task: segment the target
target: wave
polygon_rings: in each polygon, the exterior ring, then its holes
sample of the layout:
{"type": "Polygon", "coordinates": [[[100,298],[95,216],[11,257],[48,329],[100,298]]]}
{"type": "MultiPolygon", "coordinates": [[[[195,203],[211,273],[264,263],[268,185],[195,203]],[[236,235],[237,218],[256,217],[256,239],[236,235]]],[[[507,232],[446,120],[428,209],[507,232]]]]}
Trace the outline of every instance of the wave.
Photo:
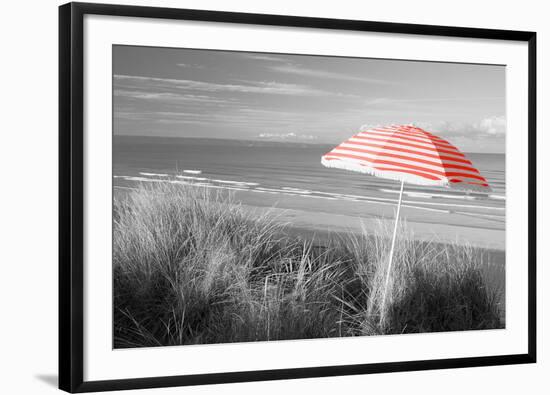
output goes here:
{"type": "MultiPolygon", "coordinates": [[[[116,175],[112,177],[134,182],[160,182],[236,191],[263,193],[316,199],[337,200],[356,203],[370,203],[386,205],[396,205],[396,198],[364,195],[346,194],[313,190],[284,186],[279,188],[269,187],[263,187],[258,183],[232,180],[212,179],[205,177],[178,175],[173,176],[163,173],[139,172],[140,176],[130,176],[116,175]]],[[[455,209],[504,211],[505,207],[433,201],[427,201],[433,199],[452,199],[477,200],[474,196],[412,191],[404,192],[407,197],[421,199],[417,200],[404,199],[402,203],[403,207],[430,211],[462,214],[455,209]]],[[[381,188],[376,190],[386,193],[399,193],[399,191],[381,188]]],[[[490,195],[489,199],[505,200],[505,196],[497,195],[490,195]]],[[[496,213],[484,215],[488,217],[503,217],[496,213]]],[[[188,170],[194,174],[202,174],[201,170],[188,170]]]]}
{"type": "Polygon", "coordinates": [[[183,179],[195,180],[200,181],[204,181],[208,180],[208,178],[202,177],[185,176],[181,175],[176,175],[176,178],[183,179]]]}
{"type": "MultiPolygon", "coordinates": [[[[487,199],[487,198],[491,199],[506,200],[506,196],[493,194],[486,196],[479,196],[464,194],[451,194],[424,192],[408,191],[404,190],[402,194],[412,197],[432,198],[455,199],[474,200],[487,199]]],[[[384,189],[382,188],[378,191],[389,193],[398,193],[401,191],[390,189],[384,189]]]]}
{"type": "Polygon", "coordinates": [[[246,182],[236,181],[226,180],[212,179],[211,181],[224,184],[232,184],[246,186],[254,186],[259,185],[258,183],[250,182],[246,182]]]}
{"type": "Polygon", "coordinates": [[[288,187],[282,187],[282,189],[288,191],[293,192],[298,194],[302,194],[306,195],[314,193],[312,191],[303,189],[288,187]]]}
{"type": "Polygon", "coordinates": [[[170,174],[160,173],[155,173],[141,172],[138,174],[150,177],[168,177],[169,175],[170,174]]]}

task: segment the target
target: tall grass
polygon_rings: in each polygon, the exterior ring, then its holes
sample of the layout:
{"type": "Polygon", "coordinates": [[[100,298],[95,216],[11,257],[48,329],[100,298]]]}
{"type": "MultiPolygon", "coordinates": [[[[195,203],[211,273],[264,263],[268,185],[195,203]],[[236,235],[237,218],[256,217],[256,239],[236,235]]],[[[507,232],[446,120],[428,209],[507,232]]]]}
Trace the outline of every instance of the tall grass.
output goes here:
{"type": "Polygon", "coordinates": [[[388,289],[384,285],[390,240],[384,229],[376,233],[336,235],[321,246],[314,245],[312,241],[289,237],[285,225],[277,221],[273,213],[258,214],[244,209],[229,196],[201,188],[168,184],[140,185],[136,190],[115,196],[114,207],[113,261],[114,289],[114,347],[131,347],[313,338],[496,328],[501,327],[496,292],[489,289],[482,274],[482,254],[467,246],[415,242],[406,230],[400,229],[388,289]],[[383,292],[387,292],[384,311],[380,308],[383,292]]]}

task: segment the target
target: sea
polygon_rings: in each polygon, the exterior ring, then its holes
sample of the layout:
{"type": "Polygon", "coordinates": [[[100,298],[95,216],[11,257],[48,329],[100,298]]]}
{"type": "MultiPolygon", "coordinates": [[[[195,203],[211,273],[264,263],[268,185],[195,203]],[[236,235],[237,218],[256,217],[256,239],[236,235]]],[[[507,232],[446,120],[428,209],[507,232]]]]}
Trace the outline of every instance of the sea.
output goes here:
{"type": "MultiPolygon", "coordinates": [[[[335,146],[330,144],[310,144],[290,142],[252,141],[188,138],[115,136],[113,142],[113,184],[115,189],[133,188],[140,183],[163,182],[201,186],[214,190],[231,191],[243,205],[266,207],[274,206],[284,209],[351,217],[374,218],[393,218],[399,193],[400,182],[349,171],[327,168],[321,165],[321,157],[335,146]]],[[[405,184],[402,209],[403,216],[412,224],[443,224],[450,225],[467,235],[478,234],[483,238],[484,232],[472,234],[472,230],[490,230],[493,244],[504,250],[506,190],[504,154],[465,152],[466,156],[489,182],[492,191],[487,193],[467,192],[439,187],[433,187],[405,184]]]]}

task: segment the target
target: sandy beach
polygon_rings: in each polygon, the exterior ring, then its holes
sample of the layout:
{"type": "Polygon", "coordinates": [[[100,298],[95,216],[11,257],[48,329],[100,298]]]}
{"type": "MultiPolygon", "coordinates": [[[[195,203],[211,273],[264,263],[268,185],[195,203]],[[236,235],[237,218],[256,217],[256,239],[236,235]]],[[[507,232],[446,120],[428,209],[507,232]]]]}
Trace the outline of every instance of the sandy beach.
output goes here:
{"type": "MultiPolygon", "coordinates": [[[[381,226],[388,229],[394,225],[395,205],[381,204],[372,202],[354,203],[355,214],[342,214],[338,207],[347,203],[328,201],[315,201],[297,196],[288,196],[277,199],[273,206],[269,205],[270,199],[263,196],[254,205],[244,204],[249,210],[256,210],[259,214],[268,210],[280,221],[290,224],[294,228],[307,230],[322,234],[327,232],[346,233],[376,232],[381,226]]],[[[421,208],[406,207],[402,207],[400,223],[404,225],[416,240],[440,243],[453,242],[470,245],[474,247],[493,249],[504,251],[505,245],[504,230],[500,222],[487,224],[486,218],[478,217],[473,214],[467,214],[447,212],[430,212],[429,218],[426,217],[426,211],[421,208]],[[438,217],[445,216],[450,223],[435,223],[438,217]]],[[[248,197],[247,202],[256,200],[252,197],[248,197]]]]}
{"type": "MultiPolygon", "coordinates": [[[[395,204],[372,202],[354,202],[353,205],[330,199],[311,199],[311,197],[291,196],[275,196],[255,193],[251,191],[238,191],[233,193],[235,203],[258,215],[268,212],[279,222],[287,224],[297,232],[301,230],[321,238],[328,233],[374,233],[382,227],[388,229],[394,225],[395,204]]],[[[400,222],[416,240],[440,243],[454,242],[475,247],[505,251],[505,232],[500,221],[489,222],[482,215],[477,218],[475,214],[455,213],[447,211],[433,212],[429,207],[430,216],[426,218],[426,210],[422,207],[408,207],[406,205],[402,207],[400,222]],[[437,222],[438,217],[442,217],[450,223],[437,222]]],[[[115,187],[115,193],[120,194],[132,189],[129,187],[115,187]]]]}

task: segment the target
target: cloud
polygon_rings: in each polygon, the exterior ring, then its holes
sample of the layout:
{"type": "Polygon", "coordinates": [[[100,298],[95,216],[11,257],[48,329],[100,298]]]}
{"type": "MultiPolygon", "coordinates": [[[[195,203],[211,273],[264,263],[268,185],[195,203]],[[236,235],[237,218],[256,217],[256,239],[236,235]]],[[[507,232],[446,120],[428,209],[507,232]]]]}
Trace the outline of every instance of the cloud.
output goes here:
{"type": "Polygon", "coordinates": [[[290,62],[288,57],[272,55],[252,54],[242,54],[247,59],[263,61],[271,63],[275,63],[275,65],[268,66],[269,70],[281,73],[312,77],[316,78],[341,80],[348,81],[363,82],[377,84],[391,84],[394,82],[372,78],[368,78],[330,71],[307,68],[301,65],[290,62]]]}
{"type": "Polygon", "coordinates": [[[281,73],[298,75],[326,79],[332,79],[348,81],[363,82],[377,84],[391,84],[394,82],[372,78],[368,78],[330,71],[307,68],[301,65],[293,63],[287,57],[283,56],[255,54],[243,54],[243,56],[248,59],[263,61],[277,64],[268,66],[269,70],[281,73]]]}
{"type": "Polygon", "coordinates": [[[263,61],[274,62],[282,62],[286,63],[287,59],[282,57],[266,55],[257,54],[242,54],[245,58],[250,59],[263,61]]]}
{"type": "Polygon", "coordinates": [[[181,79],[173,79],[150,77],[123,75],[114,75],[115,87],[119,87],[136,88],[156,90],[166,89],[177,90],[184,89],[196,91],[213,92],[253,93],[283,95],[308,96],[339,95],[336,93],[323,91],[303,85],[276,82],[254,81],[249,81],[245,84],[227,84],[181,79]]]}
{"type": "MultiPolygon", "coordinates": [[[[115,110],[115,118],[119,120],[134,121],[147,121],[148,123],[179,124],[188,124],[188,123],[227,128],[237,127],[241,130],[246,129],[265,130],[267,125],[276,130],[287,130],[292,127],[304,122],[302,114],[283,111],[254,109],[248,108],[225,108],[212,111],[200,106],[193,108],[188,106],[186,111],[172,110],[167,110],[157,111],[126,109],[122,111],[115,110]]],[[[173,107],[175,110],[179,107],[173,107]]]]}
{"type": "Polygon", "coordinates": [[[375,128],[381,127],[388,126],[387,124],[371,123],[367,123],[360,126],[359,130],[361,131],[365,131],[370,129],[375,128]]]}
{"type": "Polygon", "coordinates": [[[284,65],[271,66],[270,69],[278,72],[318,78],[360,82],[375,84],[393,84],[393,82],[385,80],[372,78],[368,78],[341,73],[323,70],[310,69],[299,65],[288,63],[284,65]]]}
{"type": "Polygon", "coordinates": [[[204,65],[194,64],[178,63],[177,65],[178,67],[187,68],[203,69],[205,67],[204,65]]]}
{"type": "Polygon", "coordinates": [[[259,138],[264,139],[274,140],[293,141],[307,141],[314,140],[318,137],[312,135],[302,134],[297,134],[293,132],[287,133],[262,133],[258,135],[259,138]]]}
{"type": "Polygon", "coordinates": [[[504,116],[494,116],[492,117],[486,118],[474,125],[476,129],[490,135],[503,135],[506,130],[506,120],[504,116]]]}
{"type": "Polygon", "coordinates": [[[382,97],[380,98],[375,98],[366,100],[364,103],[367,106],[372,106],[381,105],[392,104],[402,102],[404,101],[402,100],[391,99],[382,97]]]}
{"type": "MultiPolygon", "coordinates": [[[[429,122],[401,122],[398,124],[408,124],[413,125],[442,136],[453,137],[457,138],[466,137],[471,139],[491,137],[497,137],[504,136],[506,131],[506,121],[504,116],[491,116],[478,121],[468,122],[447,121],[429,122]]],[[[389,123],[368,123],[362,125],[360,128],[361,131],[377,127],[389,126],[389,123]]]]}
{"type": "Polygon", "coordinates": [[[122,97],[134,99],[154,100],[169,101],[177,101],[201,103],[226,103],[234,101],[229,99],[222,99],[204,95],[182,94],[167,92],[153,92],[140,90],[136,90],[114,89],[114,97],[122,97]]]}
{"type": "Polygon", "coordinates": [[[504,116],[490,116],[474,122],[452,122],[448,121],[434,122],[422,122],[416,123],[416,125],[429,131],[443,135],[441,136],[458,137],[480,138],[491,137],[504,137],[506,130],[506,120],[504,116]]]}
{"type": "Polygon", "coordinates": [[[494,96],[496,97],[478,97],[474,98],[468,97],[442,97],[427,98],[423,97],[407,99],[399,98],[389,98],[385,97],[371,98],[366,100],[364,104],[368,106],[385,105],[398,105],[420,103],[434,103],[436,104],[442,102],[461,102],[484,101],[502,100],[502,97],[494,96]]]}

